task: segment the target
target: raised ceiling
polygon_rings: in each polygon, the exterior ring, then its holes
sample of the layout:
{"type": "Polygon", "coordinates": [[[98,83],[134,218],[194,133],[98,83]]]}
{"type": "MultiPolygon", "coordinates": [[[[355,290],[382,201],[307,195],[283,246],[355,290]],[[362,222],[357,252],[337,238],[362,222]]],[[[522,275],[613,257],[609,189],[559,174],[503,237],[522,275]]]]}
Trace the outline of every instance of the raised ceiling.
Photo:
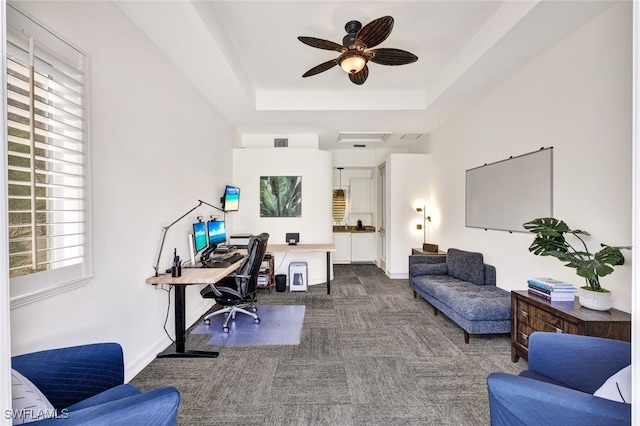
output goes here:
{"type": "Polygon", "coordinates": [[[338,143],[339,132],[375,133],[386,132],[392,133],[383,144],[391,148],[409,147],[427,138],[401,138],[406,134],[427,134],[490,90],[518,69],[615,3],[611,1],[398,1],[376,2],[352,0],[342,1],[136,1],[115,1],[119,7],[241,134],[319,134],[320,149],[352,148],[349,144],[338,143]],[[300,76],[310,68],[337,56],[335,52],[311,48],[297,40],[297,36],[311,36],[341,43],[346,22],[356,19],[364,24],[385,15],[393,16],[395,23],[391,36],[378,47],[391,47],[409,51],[420,57],[416,63],[396,67],[369,64],[369,77],[363,86],[353,85],[339,66],[307,79],[300,76]]]}

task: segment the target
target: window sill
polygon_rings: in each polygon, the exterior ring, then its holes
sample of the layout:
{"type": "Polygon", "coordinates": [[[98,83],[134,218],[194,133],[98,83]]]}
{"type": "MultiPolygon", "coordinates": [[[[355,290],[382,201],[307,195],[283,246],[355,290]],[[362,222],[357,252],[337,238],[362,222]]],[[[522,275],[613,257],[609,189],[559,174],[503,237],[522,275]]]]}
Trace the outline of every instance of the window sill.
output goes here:
{"type": "Polygon", "coordinates": [[[20,307],[46,299],[51,297],[57,295],[71,291],[84,286],[88,284],[92,277],[90,276],[78,280],[35,291],[31,293],[20,295],[10,299],[10,309],[14,309],[20,307]]]}

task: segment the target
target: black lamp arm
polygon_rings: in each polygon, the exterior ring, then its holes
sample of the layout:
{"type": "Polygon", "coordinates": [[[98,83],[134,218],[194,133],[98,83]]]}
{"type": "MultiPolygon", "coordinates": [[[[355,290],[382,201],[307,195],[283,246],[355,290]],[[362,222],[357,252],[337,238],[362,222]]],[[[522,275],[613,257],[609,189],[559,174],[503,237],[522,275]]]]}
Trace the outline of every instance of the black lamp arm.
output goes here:
{"type": "Polygon", "coordinates": [[[203,204],[204,204],[213,208],[217,210],[226,214],[227,213],[226,211],[215,206],[204,201],[200,200],[198,200],[200,204],[196,207],[198,207],[203,204]]]}

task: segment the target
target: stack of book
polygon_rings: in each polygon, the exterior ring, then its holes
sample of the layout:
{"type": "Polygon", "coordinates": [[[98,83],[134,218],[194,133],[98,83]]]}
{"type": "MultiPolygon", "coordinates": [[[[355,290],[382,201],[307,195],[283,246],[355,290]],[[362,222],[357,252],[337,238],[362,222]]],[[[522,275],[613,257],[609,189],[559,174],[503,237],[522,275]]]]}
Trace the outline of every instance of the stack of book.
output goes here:
{"type": "Polygon", "coordinates": [[[529,293],[545,299],[552,302],[561,301],[573,301],[577,289],[571,284],[550,278],[533,278],[528,280],[528,291],[529,293]]]}

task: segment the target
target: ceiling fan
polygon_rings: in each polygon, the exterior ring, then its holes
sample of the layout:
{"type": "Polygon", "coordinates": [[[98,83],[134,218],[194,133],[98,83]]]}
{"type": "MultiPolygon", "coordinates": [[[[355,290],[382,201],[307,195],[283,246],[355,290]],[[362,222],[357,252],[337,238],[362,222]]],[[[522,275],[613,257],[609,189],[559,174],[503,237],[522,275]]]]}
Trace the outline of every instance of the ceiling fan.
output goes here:
{"type": "Polygon", "coordinates": [[[313,37],[302,36],[298,37],[301,42],[315,48],[340,52],[339,57],[316,66],[307,71],[302,77],[308,77],[318,74],[338,65],[349,75],[349,79],[355,84],[360,85],[366,81],[369,73],[367,65],[369,61],[383,65],[403,65],[416,62],[419,58],[411,53],[403,50],[391,48],[381,48],[369,50],[386,40],[393,28],[394,20],[391,16],[384,16],[373,21],[363,27],[359,21],[350,21],[344,26],[347,34],[343,39],[342,45],[334,42],[313,37]]]}

